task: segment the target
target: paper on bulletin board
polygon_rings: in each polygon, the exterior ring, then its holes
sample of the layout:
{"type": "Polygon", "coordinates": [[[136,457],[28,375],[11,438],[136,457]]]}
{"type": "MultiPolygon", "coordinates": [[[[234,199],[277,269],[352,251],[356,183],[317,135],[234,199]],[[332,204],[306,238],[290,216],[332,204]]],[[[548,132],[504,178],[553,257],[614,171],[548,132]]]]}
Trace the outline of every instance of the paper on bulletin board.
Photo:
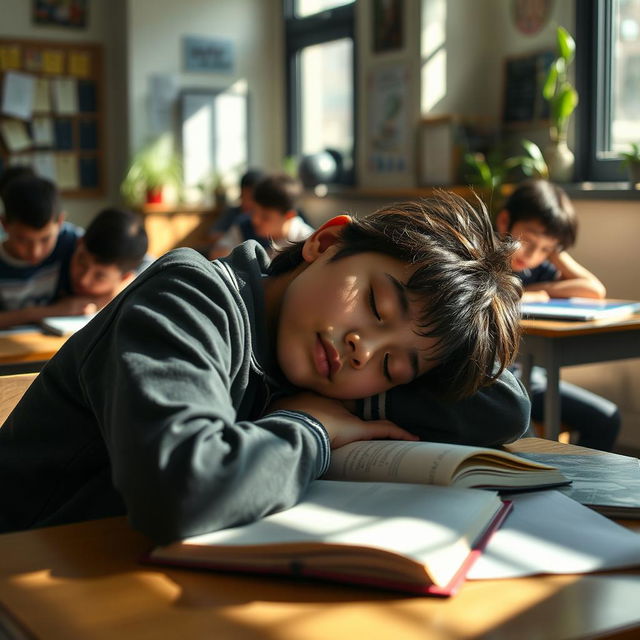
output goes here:
{"type": "Polygon", "coordinates": [[[53,99],[54,107],[57,114],[62,115],[72,115],[78,113],[78,95],[77,82],[75,78],[67,77],[58,77],[52,79],[53,99]]]}
{"type": "Polygon", "coordinates": [[[9,151],[14,152],[22,151],[31,147],[32,142],[24,123],[16,120],[3,120],[0,124],[0,131],[7,147],[9,151]]]}
{"type": "Polygon", "coordinates": [[[33,107],[33,111],[39,113],[49,113],[51,110],[51,105],[50,84],[48,79],[44,78],[37,78],[36,81],[33,107]]]}
{"type": "Polygon", "coordinates": [[[60,50],[47,49],[42,52],[42,68],[43,72],[54,75],[58,75],[64,73],[64,52],[60,50]]]}
{"type": "Polygon", "coordinates": [[[57,185],[62,190],[70,190],[77,189],[79,185],[78,158],[72,154],[56,154],[55,159],[55,169],[57,177],[57,185]]]}
{"type": "Polygon", "coordinates": [[[56,168],[56,160],[54,154],[50,152],[37,152],[33,154],[33,159],[32,166],[37,174],[42,177],[48,179],[57,184],[59,184],[56,168]]]}
{"type": "Polygon", "coordinates": [[[409,132],[408,111],[409,90],[408,81],[408,67],[403,63],[378,67],[372,70],[369,77],[369,102],[368,125],[369,130],[368,143],[368,168],[371,173],[380,174],[406,173],[411,164],[411,148],[409,132]]]}
{"type": "Polygon", "coordinates": [[[25,120],[29,120],[32,114],[35,89],[35,76],[21,72],[9,71],[4,75],[4,79],[2,103],[2,114],[25,120]]]}
{"type": "Polygon", "coordinates": [[[69,75],[81,78],[87,78],[91,76],[90,59],[88,53],[76,52],[69,53],[68,70],[69,75]]]}
{"type": "Polygon", "coordinates": [[[35,117],[32,121],[32,133],[34,146],[41,147],[52,147],[54,144],[54,135],[53,122],[51,118],[42,116],[35,117]]]}
{"type": "Polygon", "coordinates": [[[21,69],[20,56],[20,46],[2,46],[0,49],[0,70],[5,71],[13,69],[21,69]]]}

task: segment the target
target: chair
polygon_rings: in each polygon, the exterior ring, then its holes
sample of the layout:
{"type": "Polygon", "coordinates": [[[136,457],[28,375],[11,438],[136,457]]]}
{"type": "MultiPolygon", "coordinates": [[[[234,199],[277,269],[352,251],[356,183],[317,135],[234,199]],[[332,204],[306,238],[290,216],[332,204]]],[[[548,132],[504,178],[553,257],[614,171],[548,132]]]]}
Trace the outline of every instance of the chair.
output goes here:
{"type": "Polygon", "coordinates": [[[6,419],[32,382],[38,374],[36,373],[29,373],[25,374],[18,374],[14,375],[0,376],[0,426],[4,423],[6,419]]]}

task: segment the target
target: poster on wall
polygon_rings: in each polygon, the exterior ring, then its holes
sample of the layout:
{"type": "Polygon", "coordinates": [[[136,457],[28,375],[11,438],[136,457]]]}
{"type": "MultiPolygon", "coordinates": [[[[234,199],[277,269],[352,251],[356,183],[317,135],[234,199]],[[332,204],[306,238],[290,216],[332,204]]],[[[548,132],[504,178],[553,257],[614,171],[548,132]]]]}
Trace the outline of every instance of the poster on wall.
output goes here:
{"type": "Polygon", "coordinates": [[[368,139],[368,165],[370,173],[383,174],[404,173],[409,169],[411,152],[408,119],[408,69],[406,64],[395,64],[373,69],[368,79],[369,88],[368,139]]]}
{"type": "Polygon", "coordinates": [[[373,7],[373,51],[377,53],[395,50],[403,48],[403,10],[404,4],[403,0],[374,0],[373,7]]]}
{"type": "Polygon", "coordinates": [[[88,15],[88,0],[32,0],[32,20],[34,24],[44,26],[56,26],[78,28],[86,28],[88,15]]]}

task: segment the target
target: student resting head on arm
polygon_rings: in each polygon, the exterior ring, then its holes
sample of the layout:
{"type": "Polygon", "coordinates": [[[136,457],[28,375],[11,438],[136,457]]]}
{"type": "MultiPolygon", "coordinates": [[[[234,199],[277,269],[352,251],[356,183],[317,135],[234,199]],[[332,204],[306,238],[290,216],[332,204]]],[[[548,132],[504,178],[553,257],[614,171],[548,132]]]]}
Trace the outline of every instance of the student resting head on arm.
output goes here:
{"type": "Polygon", "coordinates": [[[520,242],[520,248],[513,254],[512,267],[523,282],[526,301],[546,300],[552,297],[574,297],[604,298],[606,294],[605,287],[596,276],[573,259],[566,251],[575,244],[577,233],[577,221],[574,209],[567,194],[558,186],[544,180],[529,180],[520,184],[510,196],[496,218],[496,230],[503,234],[510,234],[520,242]]]}
{"type": "Polygon", "coordinates": [[[87,228],[83,237],[79,239],[71,261],[67,286],[68,294],[92,299],[98,309],[103,307],[133,280],[144,261],[148,246],[148,239],[141,216],[131,211],[122,209],[110,208],[100,211],[87,228]]]}
{"type": "Polygon", "coordinates": [[[2,223],[6,236],[0,247],[0,328],[37,322],[49,314],[42,307],[52,302],[58,296],[61,277],[67,271],[76,243],[82,232],[79,228],[64,221],[64,215],[56,186],[51,182],[28,171],[24,171],[14,177],[5,178],[0,194],[3,204],[2,223]]]}
{"type": "MultiPolygon", "coordinates": [[[[340,215],[269,263],[266,252],[255,242],[245,242],[227,258],[210,262],[191,249],[178,249],[158,259],[49,361],[0,430],[0,483],[13,489],[0,494],[0,530],[6,531],[126,513],[132,525],[161,543],[250,521],[297,503],[311,482],[326,471],[331,448],[356,440],[379,438],[416,439],[411,433],[386,420],[365,421],[348,411],[343,403],[398,388],[430,375],[455,398],[467,397],[502,374],[517,350],[520,284],[509,269],[512,242],[495,237],[488,216],[458,197],[444,194],[425,201],[395,206],[358,221],[340,215]]],[[[515,386],[511,394],[520,398],[522,391],[515,386]]]]}

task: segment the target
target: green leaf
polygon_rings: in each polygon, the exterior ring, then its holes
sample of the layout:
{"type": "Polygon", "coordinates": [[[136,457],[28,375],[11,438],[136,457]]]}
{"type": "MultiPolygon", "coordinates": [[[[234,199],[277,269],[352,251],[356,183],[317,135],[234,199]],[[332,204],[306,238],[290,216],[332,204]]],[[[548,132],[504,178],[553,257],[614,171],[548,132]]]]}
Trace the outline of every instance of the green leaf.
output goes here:
{"type": "Polygon", "coordinates": [[[557,45],[560,56],[566,61],[567,65],[573,60],[575,53],[575,42],[573,38],[566,29],[561,26],[557,28],[557,45]]]}
{"type": "Polygon", "coordinates": [[[575,89],[570,84],[566,83],[559,88],[553,107],[554,107],[554,118],[557,120],[566,120],[571,115],[578,103],[578,95],[575,89]]]}
{"type": "Polygon", "coordinates": [[[551,65],[548,72],[543,86],[542,93],[543,97],[547,100],[551,100],[555,92],[558,75],[558,70],[556,64],[557,61],[554,61],[551,65]]]}
{"type": "Polygon", "coordinates": [[[533,142],[524,138],[521,143],[531,158],[535,160],[543,160],[543,155],[539,147],[533,142]]]}

